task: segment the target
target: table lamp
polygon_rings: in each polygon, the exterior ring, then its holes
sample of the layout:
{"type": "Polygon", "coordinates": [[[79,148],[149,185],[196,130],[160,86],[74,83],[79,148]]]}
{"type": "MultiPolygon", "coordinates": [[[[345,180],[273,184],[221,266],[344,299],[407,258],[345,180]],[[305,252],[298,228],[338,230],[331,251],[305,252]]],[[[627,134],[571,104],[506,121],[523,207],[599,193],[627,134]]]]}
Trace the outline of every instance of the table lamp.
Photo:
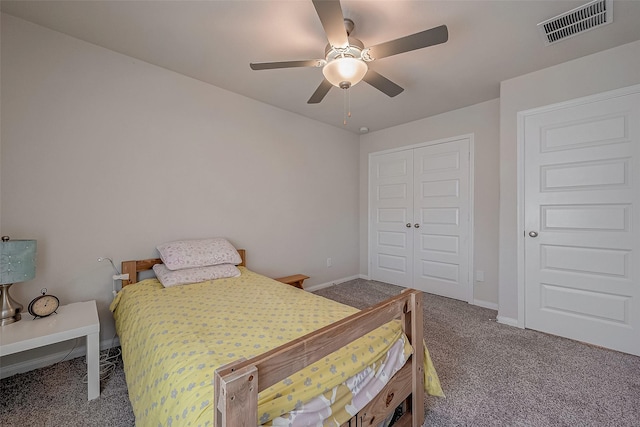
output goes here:
{"type": "Polygon", "coordinates": [[[9,289],[13,284],[30,280],[35,277],[36,245],[36,240],[12,240],[7,236],[2,236],[0,244],[0,301],[1,305],[0,320],[0,326],[4,326],[20,320],[23,306],[12,298],[9,293],[9,289]]]}

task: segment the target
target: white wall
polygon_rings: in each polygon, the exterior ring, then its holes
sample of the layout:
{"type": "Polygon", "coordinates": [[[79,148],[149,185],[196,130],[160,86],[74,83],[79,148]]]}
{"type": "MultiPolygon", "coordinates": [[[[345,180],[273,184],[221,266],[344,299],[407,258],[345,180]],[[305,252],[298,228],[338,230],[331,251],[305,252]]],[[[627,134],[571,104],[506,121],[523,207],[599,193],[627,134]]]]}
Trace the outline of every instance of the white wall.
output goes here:
{"type": "Polygon", "coordinates": [[[17,238],[32,238],[38,241],[37,278],[13,287],[12,296],[26,305],[44,286],[64,303],[94,299],[98,300],[102,341],[111,339],[115,330],[109,309],[113,272],[108,262],[98,263],[96,257],[109,256],[116,262],[157,256],[156,245],[173,239],[224,236],[247,251],[249,268],[273,277],[303,272],[312,278],[304,284],[320,284],[358,275],[358,174],[359,136],[267,105],[175,73],[3,14],[2,21],[1,233],[17,238]],[[326,268],[327,257],[332,257],[333,267],[326,268]]]}
{"type": "Polygon", "coordinates": [[[517,324],[518,314],[517,271],[517,233],[522,231],[517,230],[517,121],[517,112],[526,110],[640,83],[640,41],[638,41],[509,80],[501,82],[500,113],[500,228],[499,319],[507,323],[517,324]]]}
{"type": "Polygon", "coordinates": [[[498,239],[499,133],[499,99],[490,101],[390,128],[361,136],[360,141],[360,272],[364,275],[368,275],[368,161],[370,153],[395,148],[456,136],[473,133],[475,145],[475,207],[474,211],[475,229],[473,256],[476,270],[483,270],[485,274],[485,282],[474,282],[474,298],[477,303],[492,307],[497,306],[498,288],[498,239]]]}

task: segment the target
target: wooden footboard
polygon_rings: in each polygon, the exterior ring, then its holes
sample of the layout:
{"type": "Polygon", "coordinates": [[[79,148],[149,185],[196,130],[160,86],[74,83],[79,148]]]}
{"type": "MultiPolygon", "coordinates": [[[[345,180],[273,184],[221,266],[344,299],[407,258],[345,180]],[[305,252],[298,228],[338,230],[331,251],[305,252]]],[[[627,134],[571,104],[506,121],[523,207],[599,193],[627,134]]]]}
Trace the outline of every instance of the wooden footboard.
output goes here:
{"type": "Polygon", "coordinates": [[[405,402],[405,413],[396,425],[420,427],[424,420],[424,368],[422,294],[415,290],[407,290],[399,295],[251,359],[234,362],[217,369],[214,376],[215,412],[214,425],[218,427],[227,426],[258,426],[258,393],[380,326],[399,317],[413,348],[413,354],[407,363],[374,399],[344,426],[363,426],[376,425],[384,420],[400,403],[405,402]]]}

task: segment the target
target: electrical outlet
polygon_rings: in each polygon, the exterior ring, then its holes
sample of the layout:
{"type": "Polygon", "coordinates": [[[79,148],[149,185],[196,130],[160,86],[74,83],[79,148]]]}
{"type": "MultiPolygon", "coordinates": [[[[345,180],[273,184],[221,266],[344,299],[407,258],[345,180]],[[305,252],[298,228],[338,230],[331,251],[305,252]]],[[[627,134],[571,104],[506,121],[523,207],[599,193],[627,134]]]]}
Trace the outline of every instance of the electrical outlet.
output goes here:
{"type": "Polygon", "coordinates": [[[331,258],[327,258],[326,262],[326,266],[329,267],[333,266],[332,265],[332,260],[331,258]]]}

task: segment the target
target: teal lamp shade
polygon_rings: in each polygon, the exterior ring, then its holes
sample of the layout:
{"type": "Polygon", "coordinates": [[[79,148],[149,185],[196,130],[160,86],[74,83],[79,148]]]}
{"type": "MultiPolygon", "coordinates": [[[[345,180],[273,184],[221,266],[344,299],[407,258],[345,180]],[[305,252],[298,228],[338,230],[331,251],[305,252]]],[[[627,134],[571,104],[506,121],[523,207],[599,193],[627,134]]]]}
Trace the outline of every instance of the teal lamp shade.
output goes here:
{"type": "Polygon", "coordinates": [[[36,262],[36,240],[10,240],[8,236],[3,236],[0,242],[0,326],[5,326],[20,320],[23,306],[11,297],[9,291],[13,284],[30,280],[35,278],[36,262]]]}
{"type": "Polygon", "coordinates": [[[36,271],[36,252],[37,244],[36,240],[3,240],[0,244],[0,284],[6,284],[22,282],[34,279],[36,271]]]}

